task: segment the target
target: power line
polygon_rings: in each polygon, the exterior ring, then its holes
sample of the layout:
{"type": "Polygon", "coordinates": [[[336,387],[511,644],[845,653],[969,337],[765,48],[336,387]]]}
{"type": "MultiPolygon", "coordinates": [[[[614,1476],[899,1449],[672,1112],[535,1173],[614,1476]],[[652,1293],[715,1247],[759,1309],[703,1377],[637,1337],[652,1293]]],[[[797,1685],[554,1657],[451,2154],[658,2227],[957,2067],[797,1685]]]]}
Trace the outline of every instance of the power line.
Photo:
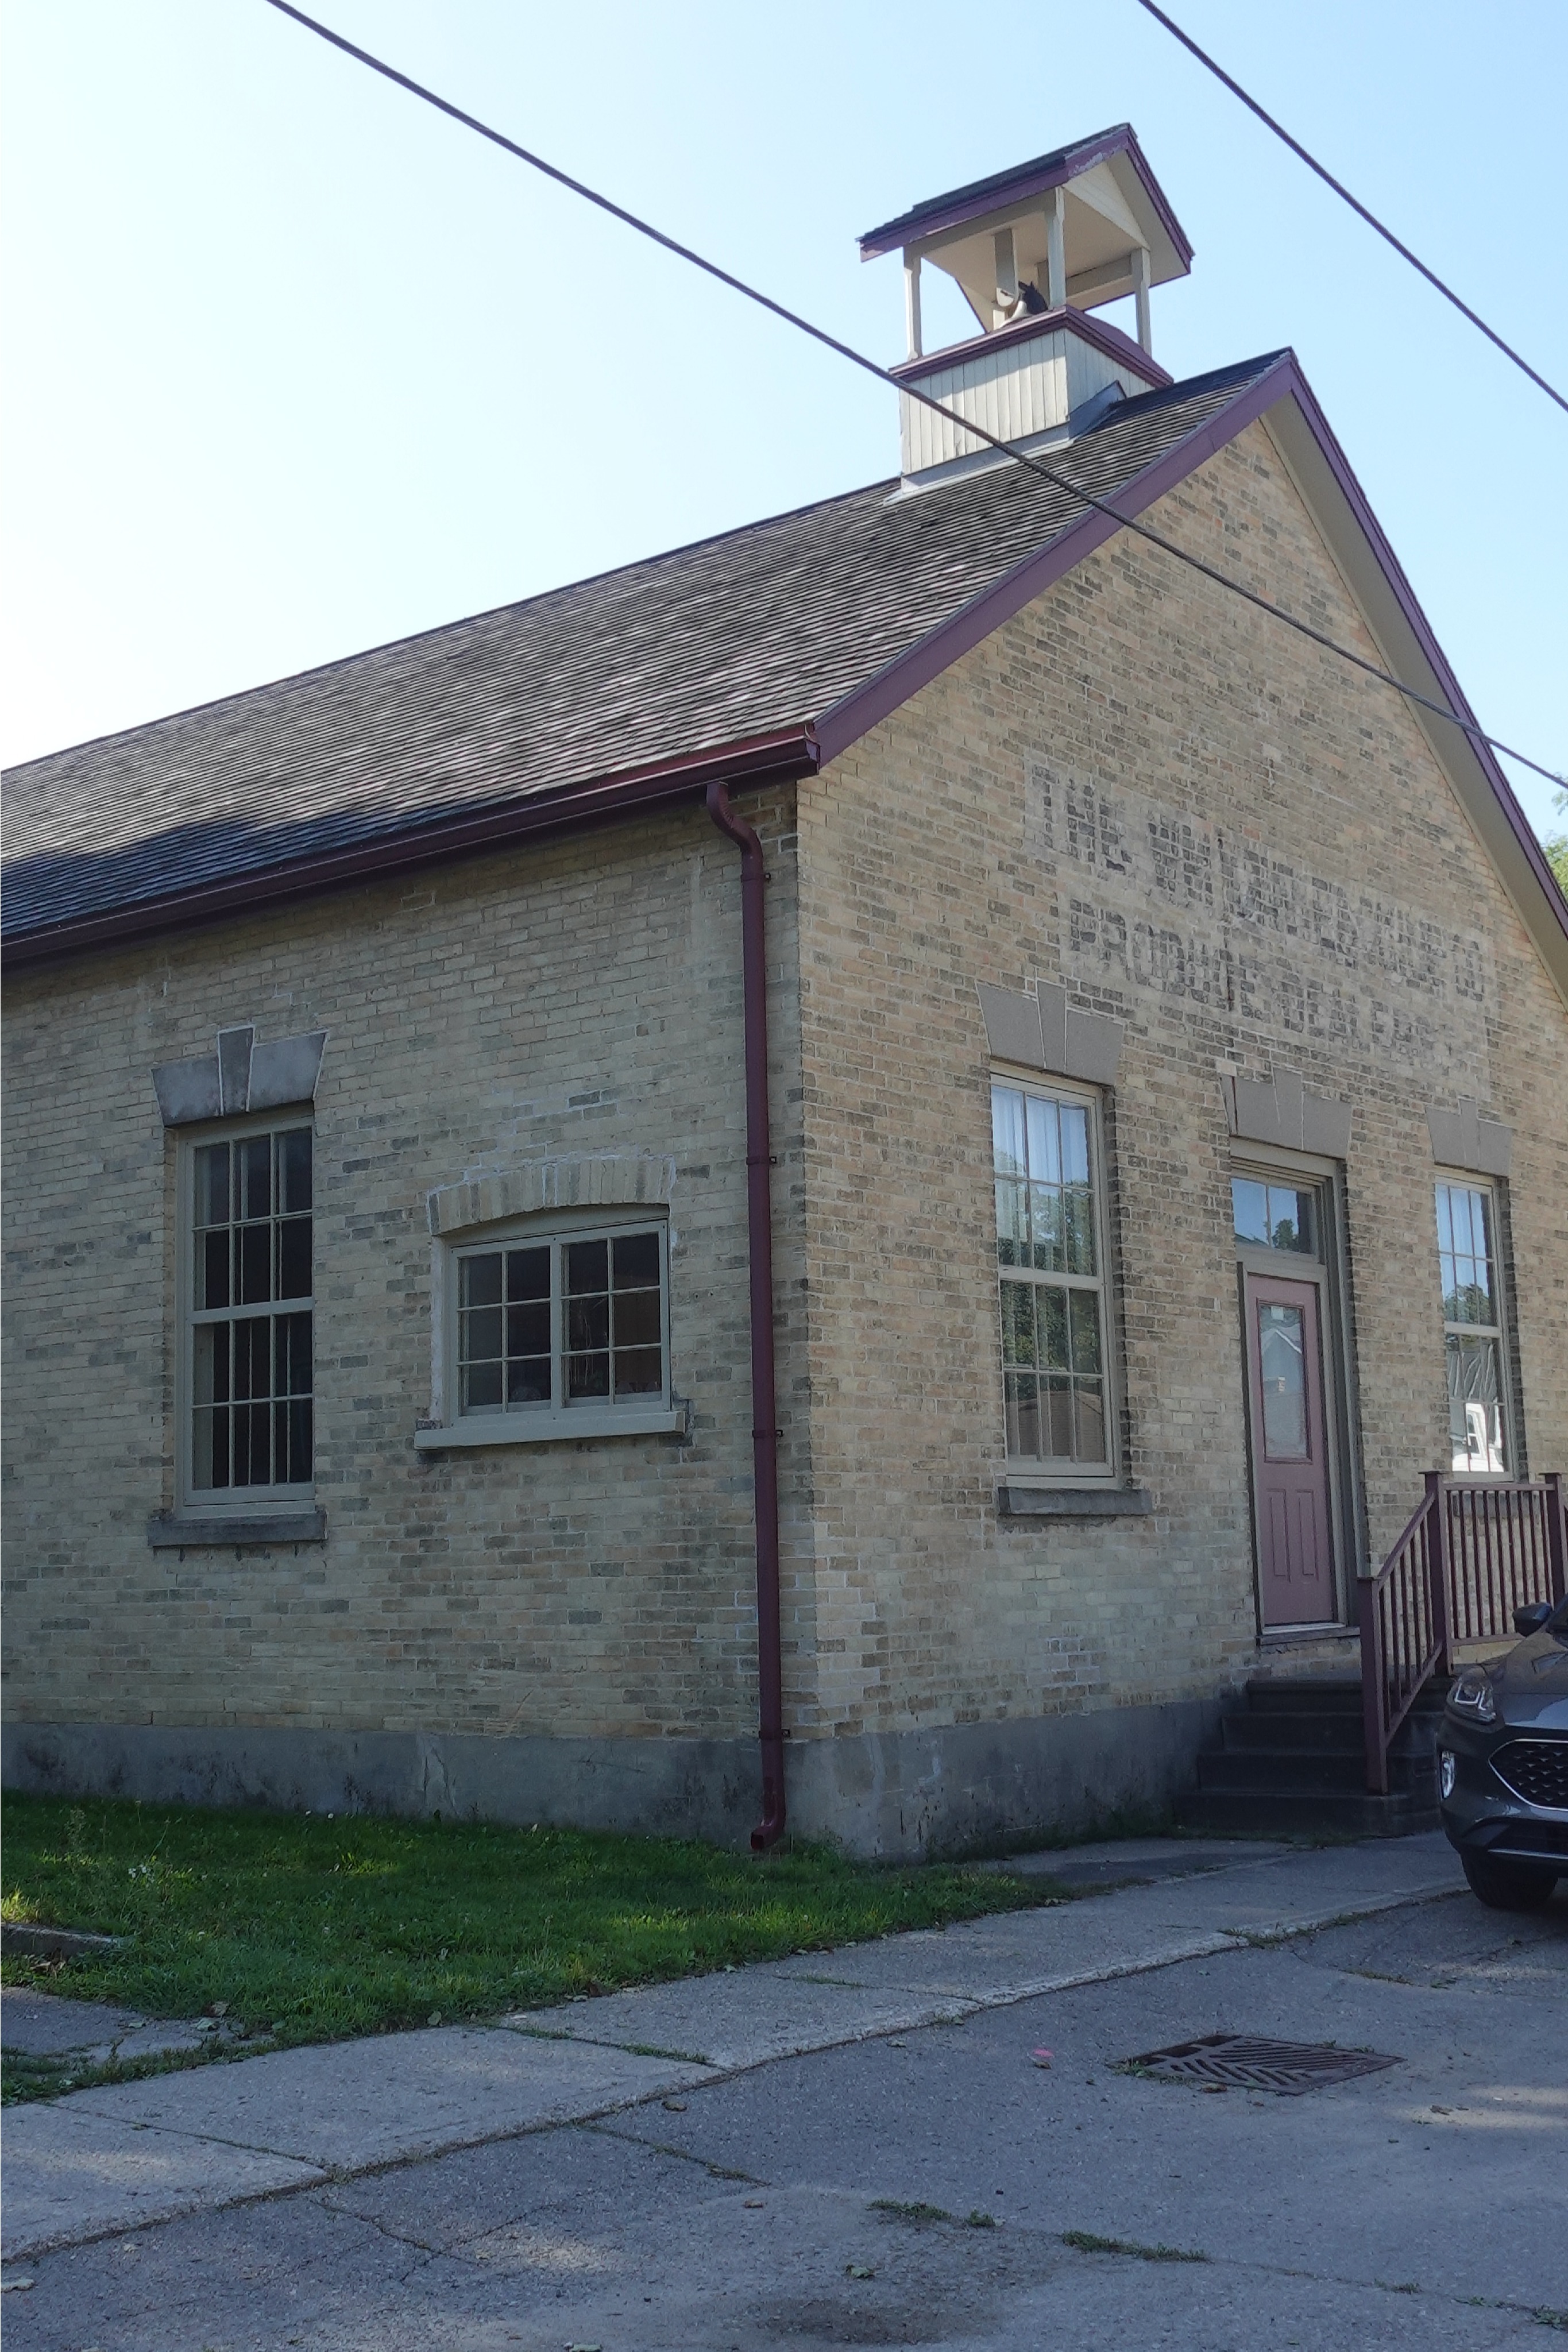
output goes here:
{"type": "Polygon", "coordinates": [[[1129,530],[1451,725],[1474,741],[1514,760],[1560,786],[1561,775],[1486,733],[1478,724],[1437,702],[1093,493],[910,384],[844,341],[359,46],[285,0],[267,3],[347,55],[832,352],[870,376],[903,394],[1079,502],[1129,530]]]}
{"type": "Polygon", "coordinates": [[[1568,398],[1560,393],[1341,183],[1152,0],[1139,0],[1139,4],[1155,19],[1369,226],[1558,405],[1568,412],[1568,398]]]}

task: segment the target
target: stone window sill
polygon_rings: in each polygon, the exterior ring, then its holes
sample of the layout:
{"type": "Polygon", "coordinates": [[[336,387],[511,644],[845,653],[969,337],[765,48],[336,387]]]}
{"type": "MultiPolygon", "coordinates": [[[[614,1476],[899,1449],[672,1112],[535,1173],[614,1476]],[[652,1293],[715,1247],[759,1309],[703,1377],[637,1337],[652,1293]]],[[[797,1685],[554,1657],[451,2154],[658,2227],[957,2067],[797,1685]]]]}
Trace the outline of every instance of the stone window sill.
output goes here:
{"type": "Polygon", "coordinates": [[[1124,1487],[1035,1487],[1005,1484],[997,1489],[997,1510],[1005,1517],[1079,1518],[1150,1515],[1153,1508],[1150,1490],[1124,1487]]]}
{"type": "Polygon", "coordinates": [[[420,1451],[443,1451],[512,1445],[527,1445],[617,1437],[684,1433],[688,1423],[686,1407],[679,1406],[599,1411],[585,1409],[562,1413],[530,1415],[516,1413],[479,1416],[450,1424],[416,1427],[414,1444],[420,1451]]]}
{"type": "Polygon", "coordinates": [[[327,1536],[325,1509],[316,1507],[247,1516],[157,1514],[148,1520],[147,1543],[153,1549],[182,1548],[273,1547],[297,1543],[322,1543],[327,1536]]]}
{"type": "Polygon", "coordinates": [[[1359,1643],[1360,1634],[1357,1627],[1345,1624],[1342,1621],[1326,1621],[1316,1625],[1269,1627],[1261,1628],[1258,1636],[1259,1648],[1274,1649],[1336,1642],[1359,1643]]]}

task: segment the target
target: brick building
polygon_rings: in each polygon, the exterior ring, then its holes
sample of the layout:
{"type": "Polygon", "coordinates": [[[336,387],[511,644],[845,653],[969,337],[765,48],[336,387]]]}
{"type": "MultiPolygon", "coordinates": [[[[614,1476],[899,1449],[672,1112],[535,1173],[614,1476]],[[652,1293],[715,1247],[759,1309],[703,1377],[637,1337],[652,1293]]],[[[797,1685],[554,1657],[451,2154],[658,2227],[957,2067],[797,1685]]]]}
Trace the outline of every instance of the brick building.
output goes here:
{"type": "Polygon", "coordinates": [[[1149,289],[1188,267],[1186,241],[1126,129],[924,206],[862,244],[904,253],[910,331],[899,478],[29,765],[8,786],[8,1780],[25,1786],[745,1832],[757,1817],[759,1705],[767,1816],[868,1853],[943,1847],[1169,1799],[1235,1685],[1261,1669],[1354,1669],[1355,1594],[1436,1468],[1488,1480],[1563,1466],[1568,1453],[1568,910],[1486,748],[1084,502],[1086,489],[1466,717],[1460,692],[1290,353],[1173,384],[1149,352],[1149,289]],[[921,267],[949,269],[977,313],[969,343],[921,350],[921,267]],[[1041,457],[1047,480],[922,405],[921,392],[1041,457]],[[1094,315],[1132,292],[1137,341],[1094,315]]]}

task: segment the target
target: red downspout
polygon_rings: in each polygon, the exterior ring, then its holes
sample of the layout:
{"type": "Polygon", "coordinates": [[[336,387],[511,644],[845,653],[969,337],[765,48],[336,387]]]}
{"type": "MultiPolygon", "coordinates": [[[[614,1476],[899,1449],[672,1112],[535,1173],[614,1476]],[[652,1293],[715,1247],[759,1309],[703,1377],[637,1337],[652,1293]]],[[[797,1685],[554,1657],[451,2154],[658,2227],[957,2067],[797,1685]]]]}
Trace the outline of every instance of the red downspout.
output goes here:
{"type": "Polygon", "coordinates": [[[732,810],[725,782],[716,780],[707,786],[706,805],[713,823],[739,846],[742,854],[742,953],[747,1142],[750,1310],[759,1685],[759,1731],[763,1773],[763,1818],[751,1833],[752,1850],[764,1851],[778,1840],[785,1828],[778,1490],[778,1449],[772,1223],[763,849],[757,832],[732,810]]]}

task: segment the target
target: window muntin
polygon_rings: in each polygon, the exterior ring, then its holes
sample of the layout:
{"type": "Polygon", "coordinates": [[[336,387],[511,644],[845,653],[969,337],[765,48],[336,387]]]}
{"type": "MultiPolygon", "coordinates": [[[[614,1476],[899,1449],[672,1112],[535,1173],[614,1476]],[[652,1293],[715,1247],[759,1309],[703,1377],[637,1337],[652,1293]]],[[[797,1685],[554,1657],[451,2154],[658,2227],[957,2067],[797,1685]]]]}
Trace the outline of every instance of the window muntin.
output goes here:
{"type": "Polygon", "coordinates": [[[1445,1326],[1445,1349],[1452,1471],[1474,1475],[1508,1475],[1509,1451],[1504,1397],[1502,1317],[1495,1244],[1495,1203],[1489,1188],[1439,1180],[1436,1187],[1437,1238],[1445,1326]]]}
{"type": "Polygon", "coordinates": [[[1247,1245],[1317,1256],[1315,1199],[1313,1190],[1254,1178],[1232,1177],[1233,1226],[1237,1241],[1247,1245]]]}
{"type": "Polygon", "coordinates": [[[1040,1468],[1091,1467],[1102,1473],[1110,1467],[1104,1286],[1092,1109],[1086,1102],[996,1084],[992,1088],[994,1176],[1006,1451],[1010,1461],[1040,1468]]]}
{"type": "Polygon", "coordinates": [[[312,1135],[310,1127],[289,1127],[198,1145],[194,1151],[191,1201],[188,1394],[190,1489],[194,1495],[239,1501],[311,1486],[313,1455],[312,1135]]]}
{"type": "Polygon", "coordinates": [[[458,1251],[457,1406],[459,1416],[568,1412],[575,1406],[644,1408],[668,1401],[665,1233],[661,1225],[473,1245],[458,1251]]]}

